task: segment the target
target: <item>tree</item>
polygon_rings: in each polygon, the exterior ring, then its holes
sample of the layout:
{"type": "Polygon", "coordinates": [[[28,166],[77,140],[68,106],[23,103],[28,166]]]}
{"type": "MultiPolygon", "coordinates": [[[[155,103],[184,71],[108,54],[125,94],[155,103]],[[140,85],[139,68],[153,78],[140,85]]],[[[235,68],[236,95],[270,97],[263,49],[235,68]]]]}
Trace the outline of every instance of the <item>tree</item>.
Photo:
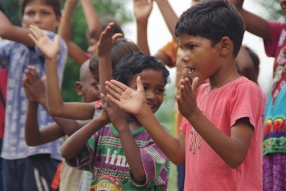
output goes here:
{"type": "MultiPolygon", "coordinates": [[[[125,7],[129,0],[91,0],[100,18],[110,16],[117,19],[121,26],[131,21],[132,21],[132,14],[126,11],[125,7]]],[[[64,101],[80,101],[81,98],[76,95],[74,83],[79,79],[79,66],[77,65],[69,58],[66,64],[62,86],[62,95],[64,101]]],[[[72,24],[71,31],[72,36],[71,37],[74,42],[80,47],[84,50],[87,50],[88,44],[86,37],[86,31],[87,27],[82,7],[81,8],[80,2],[74,11],[72,24]]],[[[5,9],[5,13],[10,20],[14,25],[21,26],[21,23],[19,7],[19,0],[1,0],[3,4],[5,9]]],[[[63,6],[65,1],[63,1],[61,6],[63,6]]]]}

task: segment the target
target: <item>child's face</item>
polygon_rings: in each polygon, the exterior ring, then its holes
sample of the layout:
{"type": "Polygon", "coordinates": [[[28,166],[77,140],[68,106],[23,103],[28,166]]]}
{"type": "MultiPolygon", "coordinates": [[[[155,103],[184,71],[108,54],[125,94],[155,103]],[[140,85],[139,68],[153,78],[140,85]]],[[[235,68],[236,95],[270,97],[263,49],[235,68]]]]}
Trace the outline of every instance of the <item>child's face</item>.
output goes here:
{"type": "MultiPolygon", "coordinates": [[[[96,78],[89,72],[87,72],[84,82],[82,83],[83,101],[87,103],[93,102],[99,100],[100,98],[100,94],[99,87],[98,78],[96,78]]],[[[98,74],[97,75],[98,77],[98,74]]]]}
{"type": "Polygon", "coordinates": [[[219,67],[220,53],[219,49],[219,45],[217,44],[213,47],[212,48],[211,41],[205,38],[197,36],[191,36],[187,34],[183,34],[179,36],[179,44],[183,51],[181,58],[181,59],[185,64],[187,70],[188,68],[190,77],[193,79],[198,76],[200,82],[202,82],[208,78],[213,76],[218,71],[219,67]]]}
{"type": "Polygon", "coordinates": [[[45,4],[38,0],[36,0],[29,2],[25,7],[24,12],[22,18],[22,26],[27,28],[31,25],[35,25],[41,29],[54,32],[59,25],[60,21],[60,17],[57,17],[53,9],[50,5],[45,4]]]}
{"type": "Polygon", "coordinates": [[[94,39],[89,38],[88,40],[89,44],[89,48],[88,46],[87,52],[92,55],[96,53],[97,47],[97,41],[94,39]]]}
{"type": "Polygon", "coordinates": [[[147,69],[145,70],[144,70],[140,73],[133,76],[130,81],[128,86],[136,91],[137,87],[137,76],[140,76],[144,87],[146,99],[148,105],[151,109],[154,114],[159,108],[163,101],[164,94],[165,88],[165,80],[161,71],[156,71],[151,69],[147,69]]]}
{"type": "Polygon", "coordinates": [[[279,0],[279,2],[283,11],[284,11],[285,14],[286,12],[286,0],[279,0]]]}

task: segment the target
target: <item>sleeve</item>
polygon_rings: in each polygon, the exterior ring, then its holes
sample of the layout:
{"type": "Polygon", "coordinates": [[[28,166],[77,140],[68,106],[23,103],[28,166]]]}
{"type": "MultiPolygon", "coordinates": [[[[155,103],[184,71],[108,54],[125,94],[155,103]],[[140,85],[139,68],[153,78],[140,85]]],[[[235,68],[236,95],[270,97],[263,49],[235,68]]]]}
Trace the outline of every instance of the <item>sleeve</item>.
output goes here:
{"type": "Polygon", "coordinates": [[[72,167],[76,167],[76,168],[88,171],[93,172],[94,166],[94,161],[96,153],[96,146],[97,140],[99,137],[98,131],[89,139],[85,146],[83,151],[74,158],[70,159],[66,159],[67,164],[72,167]]]}
{"type": "Polygon", "coordinates": [[[173,40],[169,42],[159,50],[161,51],[165,54],[171,59],[171,63],[167,63],[169,64],[167,66],[171,67],[175,67],[176,65],[176,61],[177,57],[178,45],[174,38],[173,40]]]}
{"type": "MultiPolygon", "coordinates": [[[[65,42],[61,37],[60,39],[60,48],[58,54],[57,61],[57,65],[58,77],[60,86],[60,88],[62,83],[64,70],[68,52],[67,51],[67,47],[65,42]]],[[[53,40],[56,35],[55,33],[48,31],[44,31],[47,36],[51,39],[53,40]]],[[[37,47],[36,49],[36,53],[41,54],[40,50],[37,47]]]]}
{"type": "Polygon", "coordinates": [[[228,111],[230,118],[230,126],[233,126],[237,120],[245,117],[249,118],[250,123],[254,128],[255,129],[259,121],[260,122],[261,122],[262,110],[262,97],[261,92],[258,86],[255,84],[251,82],[246,82],[237,86],[237,87],[233,93],[234,94],[231,98],[228,111]]]}
{"type": "Polygon", "coordinates": [[[275,57],[276,50],[279,40],[282,30],[286,27],[286,23],[276,22],[268,22],[271,37],[271,41],[265,41],[264,39],[264,45],[265,51],[267,55],[267,56],[271,57],[275,57]]]}
{"type": "Polygon", "coordinates": [[[10,60],[10,56],[13,49],[14,48],[16,47],[17,43],[13,42],[8,42],[10,43],[4,43],[0,45],[0,67],[1,69],[5,69],[9,67],[10,60]]]}
{"type": "MultiPolygon", "coordinates": [[[[143,148],[140,148],[142,161],[144,168],[146,176],[146,180],[145,183],[139,184],[141,183],[136,182],[131,171],[130,172],[131,182],[137,187],[146,187],[146,188],[158,186],[163,187],[167,189],[168,182],[168,178],[170,167],[170,162],[163,152],[159,149],[157,145],[154,143],[152,139],[151,140],[149,145],[143,148]]],[[[169,129],[162,125],[162,126],[169,134],[169,129]]]]}

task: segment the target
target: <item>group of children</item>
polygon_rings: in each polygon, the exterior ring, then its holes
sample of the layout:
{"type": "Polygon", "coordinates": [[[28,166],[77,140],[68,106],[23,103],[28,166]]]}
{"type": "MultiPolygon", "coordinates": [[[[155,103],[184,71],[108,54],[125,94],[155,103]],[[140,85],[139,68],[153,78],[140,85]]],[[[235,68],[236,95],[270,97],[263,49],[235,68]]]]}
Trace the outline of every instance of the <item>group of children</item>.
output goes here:
{"type": "MultiPolygon", "coordinates": [[[[11,41],[0,46],[1,69],[7,69],[7,92],[3,97],[6,109],[5,128],[2,152],[2,170],[4,187],[0,189],[7,191],[24,190],[167,190],[171,162],[178,165],[180,179],[179,190],[273,190],[278,191],[286,189],[285,144],[285,117],[286,111],[283,102],[286,95],[285,83],[286,79],[285,54],[285,23],[269,22],[243,9],[243,0],[197,0],[178,18],[167,0],[155,0],[174,39],[157,52],[154,56],[150,56],[147,38],[148,19],[154,2],[146,0],[134,0],[134,13],[137,25],[137,45],[125,38],[122,31],[116,22],[101,23],[90,0],[81,0],[88,25],[88,33],[87,38],[90,44],[87,52],[82,50],[70,40],[70,22],[77,0],[66,0],[62,18],[59,0],[20,0],[22,27],[13,26],[0,10],[0,36],[11,41]],[[245,29],[263,38],[267,55],[275,57],[273,88],[264,112],[264,96],[257,84],[258,69],[257,56],[246,47],[241,46],[245,29]],[[169,83],[169,72],[165,66],[177,67],[176,86],[176,137],[170,134],[168,128],[159,122],[154,115],[163,101],[166,83],[169,83]],[[75,62],[80,65],[80,79],[75,84],[76,93],[82,97],[82,102],[63,102],[60,91],[64,68],[67,56],[72,57],[75,62]],[[58,36],[53,32],[58,28],[58,36]]],[[[286,7],[286,0],[280,0],[281,7],[286,7]]]]}

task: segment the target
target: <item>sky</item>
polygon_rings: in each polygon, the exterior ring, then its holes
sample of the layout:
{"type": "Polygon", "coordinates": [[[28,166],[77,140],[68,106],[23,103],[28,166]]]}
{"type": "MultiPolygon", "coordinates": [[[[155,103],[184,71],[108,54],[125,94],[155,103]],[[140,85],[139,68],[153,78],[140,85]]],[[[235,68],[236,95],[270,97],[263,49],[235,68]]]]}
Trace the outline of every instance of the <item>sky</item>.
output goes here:
{"type": "MultiPolygon", "coordinates": [[[[258,80],[259,85],[265,93],[268,93],[271,87],[272,71],[274,59],[266,56],[262,39],[256,36],[246,32],[244,37],[243,44],[249,47],[256,53],[257,53],[260,59],[260,72],[258,80]]],[[[172,39],[172,37],[158,8],[156,2],[154,1],[153,9],[151,14],[149,18],[148,27],[148,41],[151,55],[156,53],[159,49],[172,39]]],[[[190,6],[192,0],[169,0],[169,2],[178,16],[190,6]]],[[[124,30],[126,34],[125,37],[136,43],[136,27],[135,21],[125,26],[124,30]]],[[[244,4],[244,8],[252,13],[261,15],[261,11],[259,9],[259,5],[251,0],[245,0],[244,4]]],[[[175,77],[175,69],[170,69],[171,78],[173,82],[175,77]]],[[[128,9],[133,12],[133,1],[129,0],[129,4],[128,9]]]]}

